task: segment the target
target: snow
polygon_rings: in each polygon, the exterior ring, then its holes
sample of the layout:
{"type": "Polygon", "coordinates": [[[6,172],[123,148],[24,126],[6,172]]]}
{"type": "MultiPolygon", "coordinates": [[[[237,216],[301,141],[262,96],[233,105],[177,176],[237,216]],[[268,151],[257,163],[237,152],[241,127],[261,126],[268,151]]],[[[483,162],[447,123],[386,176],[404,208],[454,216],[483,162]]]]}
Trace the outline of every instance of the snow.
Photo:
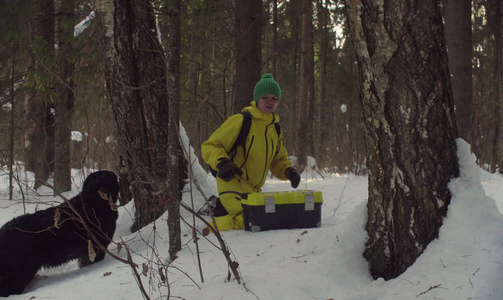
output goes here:
{"type": "Polygon", "coordinates": [[[342,113],[346,113],[347,111],[347,105],[346,104],[342,104],[340,108],[340,109],[342,113]]]}
{"type": "Polygon", "coordinates": [[[82,137],[82,133],[78,131],[72,131],[71,134],[71,140],[77,142],[82,142],[83,138],[82,137]]]}
{"type": "Polygon", "coordinates": [[[90,23],[95,17],[95,11],[92,11],[87,17],[76,25],[74,27],[74,37],[76,37],[80,35],[81,33],[85,31],[91,23],[90,23]]]}
{"type": "Polygon", "coordinates": [[[9,103],[7,103],[3,105],[2,104],[2,109],[7,112],[10,112],[12,109],[12,105],[10,101],[9,103]]]}
{"type": "MultiPolygon", "coordinates": [[[[226,280],[228,270],[224,255],[213,245],[219,245],[214,235],[198,240],[204,283],[200,279],[195,245],[187,225],[182,224],[183,248],[167,273],[169,285],[159,283],[157,272],[160,266],[148,264],[148,260],[166,262],[168,255],[168,240],[166,215],[137,233],[131,233],[129,229],[132,223],[133,207],[131,203],[121,208],[114,241],[124,241],[130,249],[133,260],[139,265],[138,272],[141,273],[143,262],[153,268],[146,276],[142,275],[142,283],[152,299],[166,299],[168,294],[174,299],[414,299],[503,299],[503,191],[503,177],[498,174],[487,173],[475,165],[475,158],[470,152],[469,145],[459,139],[458,146],[461,176],[452,180],[449,185],[453,197],[438,239],[431,242],[424,252],[408,270],[396,279],[385,281],[381,279],[373,280],[368,271],[368,265],[362,255],[366,239],[365,224],[366,220],[367,178],[351,175],[329,174],[322,179],[314,174],[302,174],[301,188],[323,191],[322,228],[265,231],[257,233],[234,231],[222,233],[234,259],[238,262],[242,283],[226,280]]],[[[10,299],[143,299],[130,267],[108,255],[103,261],[82,269],[74,261],[59,268],[40,271],[23,295],[12,295],[10,299]]],[[[4,166],[0,171],[0,225],[23,213],[22,196],[17,185],[14,192],[16,200],[8,200],[8,171],[4,166]]],[[[29,213],[60,201],[47,189],[42,188],[39,193],[27,192],[26,208],[29,213]]],[[[195,158],[193,164],[195,177],[202,177],[200,190],[206,192],[215,191],[213,176],[201,173],[202,169],[195,158]]],[[[263,191],[277,191],[292,190],[288,182],[268,179],[263,191]]],[[[203,198],[192,183],[193,191],[184,193],[183,201],[190,205],[192,199],[196,208],[202,206],[203,198]]],[[[84,176],[91,171],[73,170],[74,190],[64,194],[69,197],[79,192],[84,176]]],[[[182,218],[192,224],[192,215],[182,210],[182,218]]],[[[128,258],[123,248],[117,255],[122,258],[128,258]]],[[[17,175],[31,179],[32,175],[23,172],[17,175]]],[[[108,249],[117,254],[117,246],[111,245],[108,249]]],[[[200,231],[204,226],[197,219],[196,224],[200,231]]]]}

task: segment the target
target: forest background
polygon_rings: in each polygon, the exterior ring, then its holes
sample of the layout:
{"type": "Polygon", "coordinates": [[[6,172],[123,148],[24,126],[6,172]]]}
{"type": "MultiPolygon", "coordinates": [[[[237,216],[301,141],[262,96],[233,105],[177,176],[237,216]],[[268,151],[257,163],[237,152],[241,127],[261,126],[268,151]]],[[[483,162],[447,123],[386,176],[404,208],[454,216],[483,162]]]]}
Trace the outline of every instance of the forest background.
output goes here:
{"type": "MultiPolygon", "coordinates": [[[[62,8],[60,2],[47,1],[2,1],[0,24],[0,100],[2,108],[0,112],[0,162],[4,165],[12,161],[28,163],[40,157],[40,149],[54,147],[46,141],[54,136],[54,108],[57,104],[57,91],[60,77],[63,31],[57,23],[61,22],[62,8]],[[33,138],[37,130],[45,130],[46,137],[33,138]]],[[[300,143],[316,161],[320,169],[361,174],[365,169],[365,150],[356,62],[349,35],[342,1],[319,0],[312,3],[312,47],[309,52],[313,63],[308,122],[312,130],[308,140],[300,143]]],[[[230,115],[241,110],[234,99],[237,93],[235,83],[237,13],[234,1],[192,1],[182,1],[180,16],[180,119],[198,155],[200,144],[230,115]]],[[[68,60],[72,70],[63,81],[71,84],[74,97],[71,107],[72,115],[66,124],[72,137],[71,168],[91,167],[117,170],[121,163],[117,151],[116,127],[108,98],[94,19],[95,2],[76,0],[70,24],[86,23],[82,32],[75,31],[70,41],[68,60]]],[[[471,11],[469,22],[470,34],[458,43],[468,46],[471,70],[468,70],[472,93],[466,105],[473,108],[471,115],[463,118],[469,121],[468,134],[464,138],[471,143],[479,165],[490,171],[498,171],[501,163],[502,126],[501,121],[501,3],[496,0],[463,1],[471,11]]],[[[299,103],[302,39],[302,1],[274,1],[263,1],[261,32],[262,43],[260,73],[273,73],[282,88],[282,100],[278,110],[287,148],[292,156],[298,156],[299,103]]],[[[169,14],[167,1],[152,1],[160,30],[167,25],[161,17],[169,14]]],[[[461,22],[446,23],[446,42],[462,29],[461,22]]],[[[451,66],[462,55],[448,53],[451,66]]],[[[53,154],[47,157],[47,164],[53,165],[53,154]]],[[[461,3],[454,10],[462,11],[461,3]]],[[[251,93],[244,103],[251,101],[251,93]]]]}
{"type": "MultiPolygon", "coordinates": [[[[2,43],[0,47],[2,119],[1,158],[9,170],[11,199],[17,164],[34,173],[34,190],[52,179],[55,194],[72,189],[71,169],[111,169],[120,175],[122,205],[134,198],[135,210],[133,232],[151,223],[167,210],[171,261],[180,249],[180,199],[186,176],[194,176],[187,164],[192,153],[180,145],[180,132],[187,132],[198,157],[200,145],[226,118],[250,103],[253,87],[262,74],[271,72],[282,86],[282,100],[279,109],[285,144],[301,173],[309,161],[316,161],[322,176],[324,171],[363,175],[369,170],[368,230],[369,236],[365,257],[378,263],[373,271],[389,265],[381,263],[392,239],[396,243],[393,254],[412,253],[419,255],[438,231],[429,228],[433,220],[438,230],[451,197],[446,188],[447,181],[458,176],[454,139],[458,136],[471,144],[479,165],[491,172],[500,172],[502,153],[502,1],[344,1],[189,1],[45,0],[40,1],[2,1],[0,21],[2,43]],[[381,218],[400,221],[382,226],[381,218]],[[407,229],[407,224],[413,224],[414,231],[407,229]]],[[[399,263],[383,273],[373,272],[374,277],[393,278],[403,271],[403,264],[399,263]]],[[[408,266],[416,257],[403,257],[408,266]]]]}

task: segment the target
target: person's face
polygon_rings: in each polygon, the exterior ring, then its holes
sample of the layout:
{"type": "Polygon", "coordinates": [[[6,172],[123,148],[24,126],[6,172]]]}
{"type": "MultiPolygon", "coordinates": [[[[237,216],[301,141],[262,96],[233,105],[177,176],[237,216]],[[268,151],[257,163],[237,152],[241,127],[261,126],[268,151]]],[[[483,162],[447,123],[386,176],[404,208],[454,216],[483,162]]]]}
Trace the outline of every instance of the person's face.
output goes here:
{"type": "Polygon", "coordinates": [[[258,99],[257,103],[257,107],[263,112],[267,114],[274,113],[279,103],[279,99],[277,96],[270,94],[266,95],[264,95],[258,99]]]}

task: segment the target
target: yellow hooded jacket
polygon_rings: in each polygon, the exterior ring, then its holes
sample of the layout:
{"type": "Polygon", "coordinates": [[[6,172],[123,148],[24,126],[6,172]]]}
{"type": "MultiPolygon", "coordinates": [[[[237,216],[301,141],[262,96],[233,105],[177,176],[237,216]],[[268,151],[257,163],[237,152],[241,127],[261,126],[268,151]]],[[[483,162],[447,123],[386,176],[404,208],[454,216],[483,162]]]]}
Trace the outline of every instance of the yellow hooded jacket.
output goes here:
{"type": "MultiPolygon", "coordinates": [[[[286,180],[285,171],[288,167],[292,167],[292,164],[288,158],[287,152],[283,144],[283,137],[282,133],[278,134],[275,128],[275,123],[279,122],[279,117],[276,113],[266,114],[259,110],[253,100],[250,106],[246,107],[241,111],[247,111],[251,113],[252,119],[249,133],[246,139],[245,147],[238,146],[234,157],[228,153],[234,144],[239,134],[243,120],[242,114],[236,114],[231,116],[211,135],[209,139],[202,144],[202,155],[205,162],[211,166],[214,170],[218,170],[217,166],[221,159],[227,158],[232,159],[234,163],[240,167],[243,172],[243,176],[238,176],[227,183],[217,176],[217,184],[219,195],[223,204],[227,207],[224,202],[222,195],[231,193],[235,195],[234,199],[240,200],[242,193],[260,192],[264,184],[269,169],[276,178],[286,180]]],[[[228,210],[229,214],[239,214],[243,209],[232,211],[228,210]]]]}

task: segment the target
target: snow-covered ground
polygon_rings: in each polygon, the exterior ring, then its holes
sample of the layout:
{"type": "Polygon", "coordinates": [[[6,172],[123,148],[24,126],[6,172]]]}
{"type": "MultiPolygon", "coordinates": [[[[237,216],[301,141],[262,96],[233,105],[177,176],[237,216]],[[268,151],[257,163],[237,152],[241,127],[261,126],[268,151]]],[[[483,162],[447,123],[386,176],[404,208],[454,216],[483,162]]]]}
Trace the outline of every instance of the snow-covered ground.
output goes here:
{"type": "MultiPolygon", "coordinates": [[[[115,241],[124,241],[132,251],[132,259],[139,265],[138,272],[142,272],[142,263],[152,267],[146,276],[142,275],[142,283],[152,299],[195,299],[380,299],[503,299],[503,176],[496,174],[490,174],[477,167],[467,144],[461,141],[458,145],[461,170],[461,176],[450,183],[453,198],[438,239],[433,241],[412,267],[396,279],[388,281],[371,279],[366,262],[362,255],[366,238],[365,232],[367,192],[367,178],[335,174],[313,179],[304,174],[299,188],[323,191],[322,228],[268,231],[256,233],[242,231],[222,232],[234,259],[238,262],[242,283],[238,284],[235,280],[226,281],[228,270],[225,258],[216,247],[218,243],[214,235],[199,238],[198,242],[204,283],[201,279],[195,245],[189,227],[182,223],[183,248],[168,272],[167,284],[160,287],[157,273],[158,267],[147,261],[166,261],[168,254],[168,236],[165,215],[149,226],[134,234],[130,232],[132,203],[120,208],[115,241]]],[[[101,262],[79,270],[75,261],[59,268],[40,271],[23,295],[12,295],[12,299],[143,299],[130,266],[128,266],[108,256],[101,262]]],[[[8,176],[4,167],[0,172],[0,225],[23,213],[22,195],[16,186],[14,200],[8,200],[8,176]]],[[[42,188],[39,195],[27,192],[26,212],[44,208],[44,203],[51,205],[62,200],[54,197],[48,189],[42,188]]],[[[269,179],[263,191],[284,191],[292,190],[288,182],[269,179]]],[[[196,209],[202,205],[203,197],[195,190],[184,194],[184,201],[190,205],[192,198],[196,209]]],[[[74,170],[74,190],[64,195],[70,197],[79,192],[84,177],[81,170],[74,170]]],[[[214,191],[214,180],[211,175],[200,181],[201,189],[208,193],[214,191]]],[[[187,222],[192,223],[192,216],[183,210],[182,215],[187,222]]],[[[123,248],[117,255],[126,259],[126,252],[123,248]]],[[[195,220],[199,231],[203,228],[202,221],[195,220]]],[[[115,253],[119,252],[114,244],[108,248],[115,253]]]]}

